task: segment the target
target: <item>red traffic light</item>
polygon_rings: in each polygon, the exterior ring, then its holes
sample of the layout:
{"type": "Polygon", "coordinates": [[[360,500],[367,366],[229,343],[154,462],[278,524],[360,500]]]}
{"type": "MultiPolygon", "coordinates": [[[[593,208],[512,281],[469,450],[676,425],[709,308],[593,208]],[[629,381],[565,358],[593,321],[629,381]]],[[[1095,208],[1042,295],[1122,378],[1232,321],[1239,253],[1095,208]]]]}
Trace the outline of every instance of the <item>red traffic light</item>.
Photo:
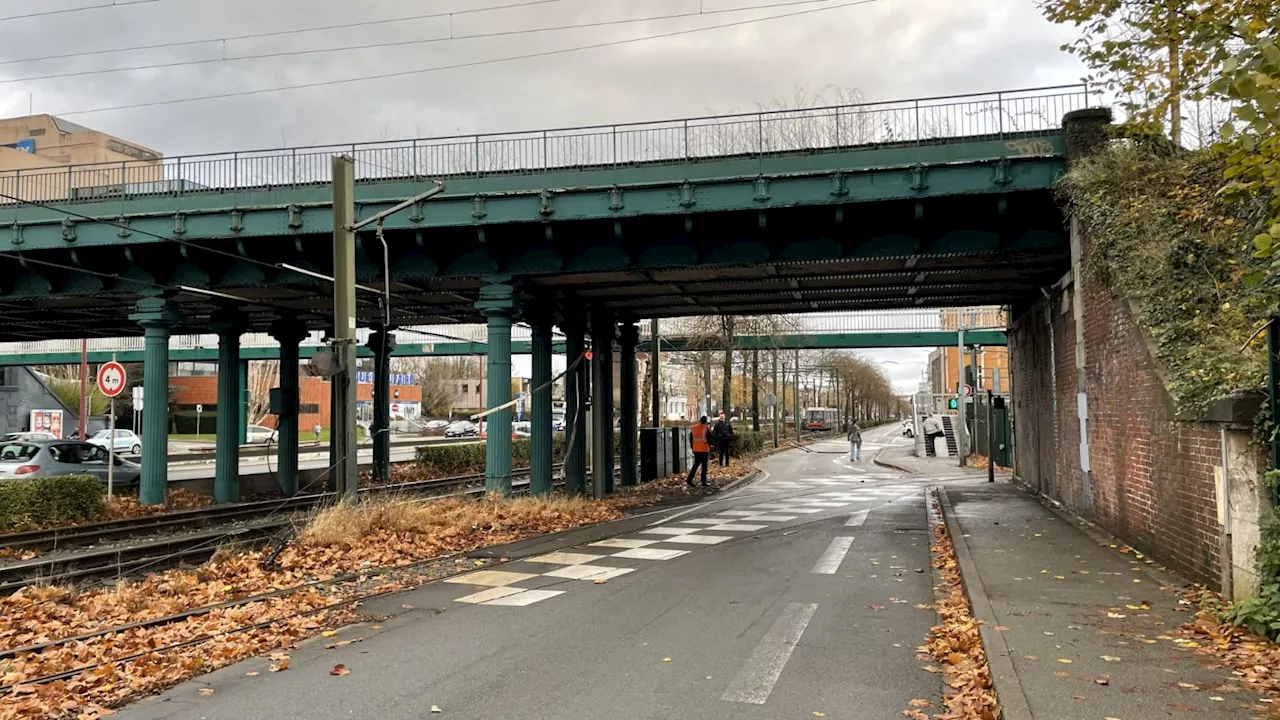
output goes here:
{"type": "Polygon", "coordinates": [[[588,350],[584,352],[584,356],[586,360],[591,360],[593,356],[592,350],[588,350]]]}

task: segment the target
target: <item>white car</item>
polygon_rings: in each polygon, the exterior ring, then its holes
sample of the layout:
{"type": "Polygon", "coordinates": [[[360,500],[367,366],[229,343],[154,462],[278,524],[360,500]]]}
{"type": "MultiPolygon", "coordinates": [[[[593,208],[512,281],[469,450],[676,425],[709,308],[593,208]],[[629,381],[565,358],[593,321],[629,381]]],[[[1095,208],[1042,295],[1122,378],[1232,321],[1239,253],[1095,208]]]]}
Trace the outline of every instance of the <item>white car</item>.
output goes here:
{"type": "Polygon", "coordinates": [[[271,428],[263,426],[248,426],[246,429],[246,439],[249,444],[270,442],[276,431],[271,428]]]}
{"type": "Polygon", "coordinates": [[[133,431],[116,429],[114,439],[110,440],[112,431],[102,430],[95,433],[88,439],[88,443],[112,450],[117,453],[136,455],[141,455],[142,450],[141,439],[133,431]]]}

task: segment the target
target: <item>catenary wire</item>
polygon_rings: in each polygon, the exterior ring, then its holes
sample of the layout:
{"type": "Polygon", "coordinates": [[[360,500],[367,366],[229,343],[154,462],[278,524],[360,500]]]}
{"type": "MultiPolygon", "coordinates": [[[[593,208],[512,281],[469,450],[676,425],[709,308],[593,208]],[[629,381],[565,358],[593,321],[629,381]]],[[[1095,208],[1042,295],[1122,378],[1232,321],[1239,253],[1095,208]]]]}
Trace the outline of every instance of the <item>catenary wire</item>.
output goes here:
{"type": "Polygon", "coordinates": [[[754,18],[612,41],[605,41],[572,47],[422,68],[348,78],[232,92],[86,109],[61,111],[54,114],[62,116],[85,115],[214,100],[267,94],[292,90],[305,89],[419,75],[450,70],[470,68],[516,61],[549,57],[588,50],[620,46],[653,40],[677,37],[721,29],[745,26],[769,21],[796,17],[874,3],[881,0],[853,0],[838,4],[774,15],[762,18],[754,18]]]}
{"type": "Polygon", "coordinates": [[[49,16],[75,13],[84,11],[155,3],[162,0],[132,0],[126,1],[112,0],[110,2],[94,5],[43,11],[0,17],[0,22],[49,16]]]}
{"type": "Polygon", "coordinates": [[[438,12],[364,21],[222,37],[197,40],[177,41],[99,50],[75,52],[5,60],[0,60],[0,66],[15,64],[106,55],[112,54],[213,44],[317,32],[375,26],[396,23],[448,17],[555,3],[564,0],[528,0],[520,2],[447,12],[438,12]]]}
{"type": "Polygon", "coordinates": [[[548,27],[486,32],[442,37],[357,44],[326,48],[281,51],[239,56],[174,61],[116,68],[105,68],[0,79],[0,84],[61,79],[147,70],[154,70],[255,60],[305,56],[363,50],[414,46],[465,40],[517,36],[583,29],[593,29],[673,19],[682,19],[801,5],[826,4],[836,0],[791,0],[756,6],[728,8],[706,11],[694,11],[548,27]]]}

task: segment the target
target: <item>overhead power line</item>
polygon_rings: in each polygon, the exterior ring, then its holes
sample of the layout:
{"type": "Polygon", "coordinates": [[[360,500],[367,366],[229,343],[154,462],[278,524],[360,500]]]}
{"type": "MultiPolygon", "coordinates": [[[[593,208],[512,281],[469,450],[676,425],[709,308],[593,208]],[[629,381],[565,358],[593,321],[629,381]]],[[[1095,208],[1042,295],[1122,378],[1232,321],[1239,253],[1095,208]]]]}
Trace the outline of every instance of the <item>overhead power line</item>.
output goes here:
{"type": "Polygon", "coordinates": [[[121,7],[159,2],[161,0],[110,0],[112,1],[94,5],[43,11],[0,17],[0,22],[14,20],[68,14],[91,10],[121,7]]]}
{"type": "Polygon", "coordinates": [[[245,55],[194,60],[184,60],[123,67],[64,72],[0,79],[0,84],[59,79],[203,65],[210,65],[243,61],[305,56],[365,50],[417,46],[447,42],[502,37],[507,37],[585,29],[594,29],[666,20],[691,18],[803,5],[828,4],[836,0],[790,0],[757,6],[728,8],[704,11],[700,10],[640,17],[537,28],[529,28],[457,35],[453,34],[443,37],[355,44],[326,48],[291,50],[245,55]]]}
{"type": "Polygon", "coordinates": [[[562,2],[564,0],[526,0],[519,2],[446,12],[437,12],[374,20],[248,34],[196,40],[180,41],[89,51],[75,52],[5,60],[0,60],[0,66],[14,64],[105,55],[148,50],[177,48],[208,44],[222,43],[344,29],[349,29],[464,15],[562,2]]]}
{"type": "MultiPolygon", "coordinates": [[[[54,114],[65,116],[84,115],[230,98],[252,96],[287,91],[419,75],[450,70],[478,67],[522,60],[542,58],[595,49],[599,49],[687,35],[796,17],[874,3],[881,0],[852,0],[847,2],[774,15],[647,35],[639,37],[593,43],[571,47],[409,70],[251,90],[240,91],[79,110],[60,111],[54,114]]],[[[833,0],[809,0],[828,2],[833,0]]]]}

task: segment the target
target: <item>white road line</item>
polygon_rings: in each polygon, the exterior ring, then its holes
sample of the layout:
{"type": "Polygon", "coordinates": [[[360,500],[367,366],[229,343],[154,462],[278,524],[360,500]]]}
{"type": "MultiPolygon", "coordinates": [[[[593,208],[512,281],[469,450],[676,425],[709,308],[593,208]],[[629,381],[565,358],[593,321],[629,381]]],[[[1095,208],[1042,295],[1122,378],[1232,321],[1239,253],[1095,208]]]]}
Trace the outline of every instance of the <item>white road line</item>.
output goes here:
{"type": "Polygon", "coordinates": [[[852,514],[845,526],[848,527],[860,527],[865,523],[870,511],[869,509],[852,514]]]}
{"type": "Polygon", "coordinates": [[[748,658],[721,698],[725,701],[747,703],[761,705],[765,703],[818,606],[814,604],[790,603],[784,609],[781,615],[748,658]]]}
{"type": "Polygon", "coordinates": [[[838,570],[854,539],[853,537],[837,537],[832,540],[829,546],[810,571],[818,574],[835,574],[838,570]]]}

